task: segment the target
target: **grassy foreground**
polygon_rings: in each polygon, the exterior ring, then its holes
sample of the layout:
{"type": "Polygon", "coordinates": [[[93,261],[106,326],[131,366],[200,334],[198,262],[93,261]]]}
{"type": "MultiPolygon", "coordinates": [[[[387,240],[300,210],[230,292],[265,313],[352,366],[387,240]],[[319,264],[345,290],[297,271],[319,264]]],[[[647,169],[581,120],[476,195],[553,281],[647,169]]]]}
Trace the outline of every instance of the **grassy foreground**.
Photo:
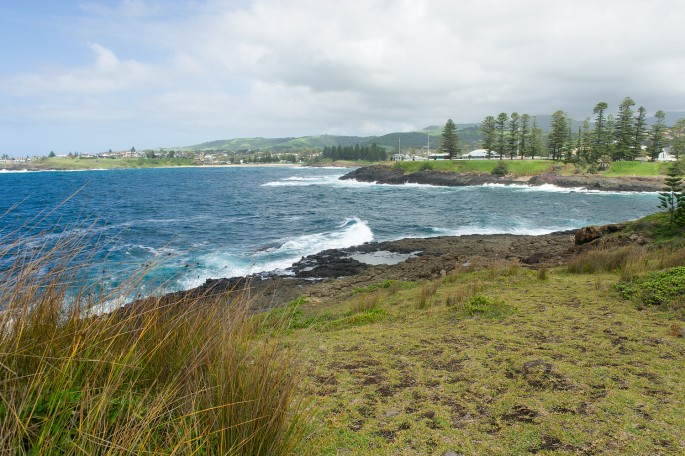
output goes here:
{"type": "Polygon", "coordinates": [[[344,301],[295,303],[290,334],[283,336],[298,349],[309,374],[299,393],[316,399],[320,407],[311,437],[304,442],[297,454],[319,455],[474,454],[683,454],[685,450],[685,338],[685,269],[685,251],[681,235],[661,242],[660,247],[605,247],[576,256],[568,267],[535,271],[502,261],[484,270],[457,269],[442,279],[423,283],[383,283],[355,292],[344,301]],[[662,282],[649,274],[662,274],[677,281],[661,303],[642,299],[664,289],[662,282]],[[633,284],[646,292],[622,293],[616,284],[633,284]]]}

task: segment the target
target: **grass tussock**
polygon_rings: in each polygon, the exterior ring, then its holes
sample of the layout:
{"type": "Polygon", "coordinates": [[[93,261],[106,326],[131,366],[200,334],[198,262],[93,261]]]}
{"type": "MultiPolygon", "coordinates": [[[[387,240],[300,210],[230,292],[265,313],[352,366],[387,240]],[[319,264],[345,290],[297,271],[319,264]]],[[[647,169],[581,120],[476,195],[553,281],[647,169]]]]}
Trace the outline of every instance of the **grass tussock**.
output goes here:
{"type": "Polygon", "coordinates": [[[570,259],[567,266],[569,273],[584,274],[602,272],[608,272],[620,270],[629,262],[633,262],[644,253],[644,249],[627,246],[618,248],[593,250],[575,256],[570,259]]]}
{"type": "Polygon", "coordinates": [[[547,267],[543,265],[543,266],[540,267],[537,272],[537,279],[543,281],[548,279],[548,275],[549,275],[547,267]]]}
{"type": "Polygon", "coordinates": [[[521,271],[521,267],[517,261],[513,261],[501,259],[494,261],[488,269],[488,278],[492,280],[499,277],[508,276],[514,276],[521,271]]]}
{"type": "Polygon", "coordinates": [[[501,319],[516,313],[516,308],[508,304],[501,300],[487,297],[483,295],[477,294],[466,301],[454,306],[454,310],[460,315],[464,317],[480,317],[488,319],[501,319]]]}
{"type": "Polygon", "coordinates": [[[378,308],[381,300],[381,294],[378,292],[374,292],[372,293],[366,293],[359,296],[358,299],[353,300],[350,305],[350,313],[354,314],[371,311],[378,308]]]}
{"type": "Polygon", "coordinates": [[[423,309],[427,308],[430,304],[431,299],[436,293],[440,285],[439,283],[428,284],[422,285],[417,303],[417,309],[423,309]]]}
{"type": "Polygon", "coordinates": [[[79,268],[72,261],[86,249],[78,242],[67,241],[2,264],[9,265],[0,272],[0,430],[0,454],[283,454],[292,452],[303,432],[293,394],[299,379],[293,375],[293,359],[275,344],[258,336],[258,328],[250,314],[248,301],[242,296],[200,296],[193,299],[149,299],[140,304],[108,313],[100,311],[113,296],[129,292],[121,288],[109,296],[77,285],[79,268]]]}
{"type": "Polygon", "coordinates": [[[483,290],[484,286],[482,282],[474,280],[474,281],[469,282],[451,289],[449,294],[446,299],[445,303],[447,307],[453,307],[462,305],[469,300],[475,295],[483,290]]]}

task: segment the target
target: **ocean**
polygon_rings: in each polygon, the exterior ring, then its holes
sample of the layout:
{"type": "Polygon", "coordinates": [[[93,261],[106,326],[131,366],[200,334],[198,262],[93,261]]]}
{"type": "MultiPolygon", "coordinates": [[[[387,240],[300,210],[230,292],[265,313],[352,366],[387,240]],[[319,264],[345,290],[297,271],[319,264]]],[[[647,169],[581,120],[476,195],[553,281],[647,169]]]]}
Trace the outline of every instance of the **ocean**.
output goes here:
{"type": "Polygon", "coordinates": [[[455,236],[471,234],[539,234],[635,219],[656,211],[658,202],[656,193],[608,193],[544,186],[540,187],[488,185],[473,187],[436,187],[421,185],[381,185],[337,179],[349,170],[337,168],[279,167],[225,167],[217,168],[189,168],[31,172],[0,172],[0,248],[5,252],[0,268],[6,268],[17,251],[7,248],[21,238],[21,249],[37,249],[59,239],[65,233],[87,233],[97,252],[90,258],[89,279],[113,288],[133,273],[146,268],[140,286],[143,293],[158,293],[192,288],[211,278],[240,276],[267,271],[284,271],[302,257],[327,249],[348,247],[372,241],[381,241],[412,237],[455,236]]]}

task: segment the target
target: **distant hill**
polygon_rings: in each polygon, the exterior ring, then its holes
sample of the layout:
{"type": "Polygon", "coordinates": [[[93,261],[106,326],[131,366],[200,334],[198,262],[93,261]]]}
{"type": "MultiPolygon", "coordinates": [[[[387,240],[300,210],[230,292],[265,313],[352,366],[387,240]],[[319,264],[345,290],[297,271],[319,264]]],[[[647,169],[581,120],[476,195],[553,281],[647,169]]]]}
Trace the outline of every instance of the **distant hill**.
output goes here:
{"type": "MultiPolygon", "coordinates": [[[[314,149],[320,149],[326,146],[353,146],[357,144],[361,146],[369,146],[375,144],[390,149],[396,149],[400,144],[402,148],[420,148],[428,146],[430,136],[430,150],[435,150],[438,145],[442,130],[441,126],[430,126],[420,131],[391,133],[380,136],[353,136],[319,135],[299,137],[267,138],[258,137],[252,138],[240,138],[212,141],[182,148],[187,150],[200,151],[220,150],[236,152],[258,151],[283,152],[309,148],[314,149]]],[[[460,138],[465,147],[479,140],[478,124],[459,124],[457,126],[460,138]]]]}
{"type": "MultiPolygon", "coordinates": [[[[238,153],[260,151],[285,152],[303,149],[321,149],[326,146],[353,146],[357,144],[361,146],[369,146],[375,144],[394,151],[400,144],[402,148],[420,148],[427,147],[430,139],[430,150],[437,150],[442,130],[442,126],[435,125],[426,127],[419,131],[407,132],[396,132],[378,136],[356,136],[318,135],[299,137],[269,138],[240,138],[212,141],[183,148],[188,150],[199,151],[222,150],[238,153]]],[[[457,124],[458,133],[463,149],[467,150],[476,148],[481,137],[480,130],[480,123],[457,124]]],[[[552,115],[537,115],[537,125],[545,132],[550,131],[552,115]]],[[[685,112],[667,112],[665,121],[666,125],[673,125],[679,118],[685,118],[685,112]]],[[[582,124],[582,119],[575,122],[574,131],[582,124]]],[[[655,119],[651,117],[647,119],[649,126],[653,124],[655,119]]]]}

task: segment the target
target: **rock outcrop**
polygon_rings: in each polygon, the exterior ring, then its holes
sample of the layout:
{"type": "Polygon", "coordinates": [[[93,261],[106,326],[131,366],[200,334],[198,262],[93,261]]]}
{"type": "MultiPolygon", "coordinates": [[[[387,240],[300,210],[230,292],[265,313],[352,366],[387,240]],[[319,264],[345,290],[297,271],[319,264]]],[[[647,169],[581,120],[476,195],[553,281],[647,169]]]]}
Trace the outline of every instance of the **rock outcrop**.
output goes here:
{"type": "Polygon", "coordinates": [[[582,228],[577,231],[574,237],[575,245],[580,245],[588,243],[600,238],[607,234],[618,232],[625,228],[625,224],[607,224],[609,225],[597,226],[587,226],[582,228]]]}

